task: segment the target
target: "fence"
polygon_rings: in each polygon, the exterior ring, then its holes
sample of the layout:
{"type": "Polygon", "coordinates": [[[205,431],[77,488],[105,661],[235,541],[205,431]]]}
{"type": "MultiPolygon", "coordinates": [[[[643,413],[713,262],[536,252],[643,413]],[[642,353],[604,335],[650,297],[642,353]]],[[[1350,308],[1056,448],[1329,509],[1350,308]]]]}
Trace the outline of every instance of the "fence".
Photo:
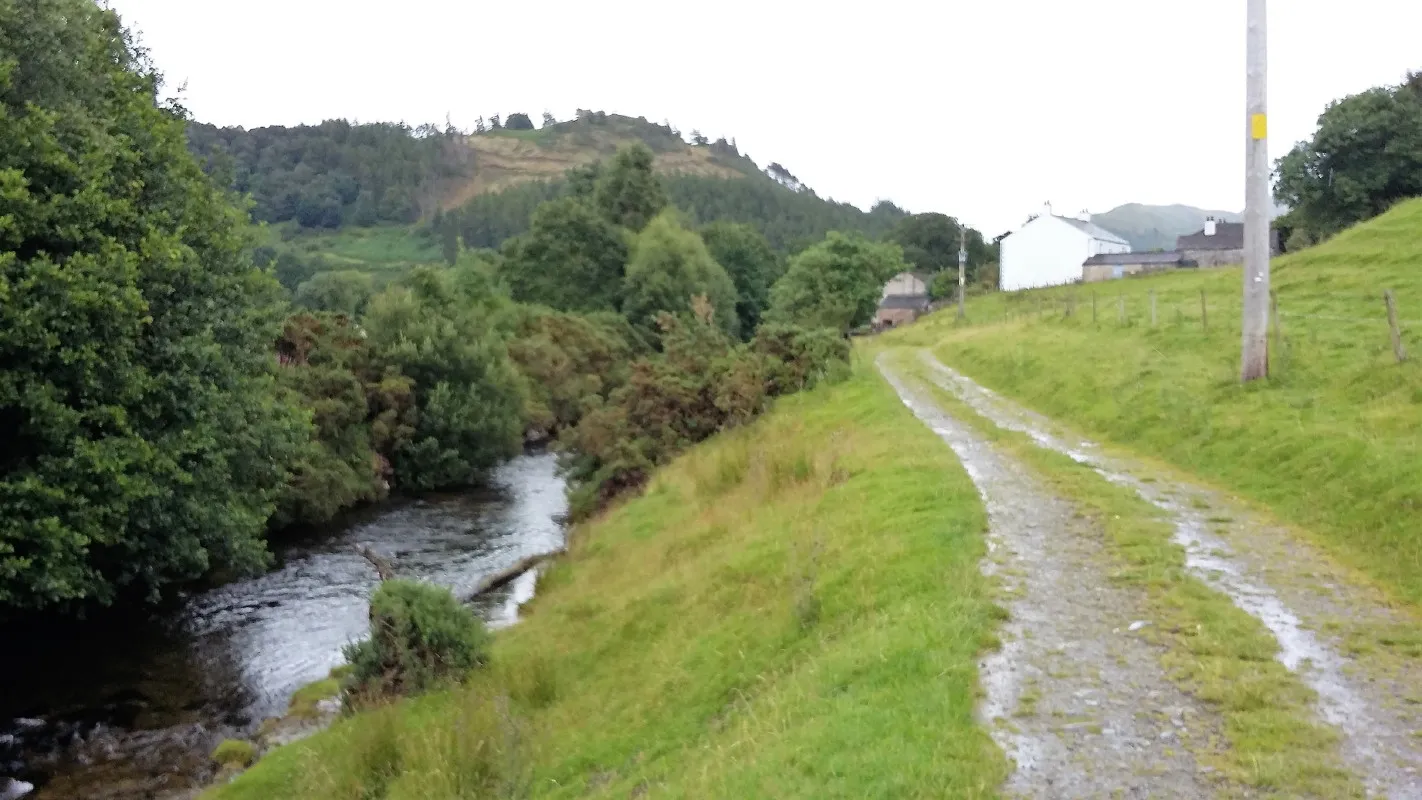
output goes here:
{"type": "MultiPolygon", "coordinates": [[[[1193,330],[1208,338],[1241,333],[1242,301],[1239,291],[1167,289],[1129,292],[1075,287],[1056,287],[981,298],[968,308],[968,319],[952,323],[971,325],[1010,322],[1029,324],[1046,323],[1144,328],[1177,332],[1193,330]]],[[[1306,297],[1298,300],[1298,311],[1282,307],[1277,292],[1271,294],[1270,315],[1271,350],[1286,357],[1292,342],[1307,342],[1335,348],[1345,340],[1390,352],[1397,364],[1408,361],[1407,339],[1422,329],[1422,320],[1405,319],[1400,301],[1392,288],[1369,293],[1374,300],[1365,302],[1359,293],[1306,297]]]]}

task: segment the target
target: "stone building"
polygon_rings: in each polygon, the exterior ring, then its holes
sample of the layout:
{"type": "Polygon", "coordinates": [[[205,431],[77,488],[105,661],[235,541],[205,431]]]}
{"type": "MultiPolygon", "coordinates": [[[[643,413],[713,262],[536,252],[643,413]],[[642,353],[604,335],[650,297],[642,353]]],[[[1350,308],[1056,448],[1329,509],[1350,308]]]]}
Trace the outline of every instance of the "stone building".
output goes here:
{"type": "Polygon", "coordinates": [[[1120,278],[1136,274],[1197,266],[1181,252],[1149,252],[1143,253],[1100,254],[1087,259],[1083,264],[1082,273],[1082,282],[1096,282],[1120,278]]]}
{"type": "MultiPolygon", "coordinates": [[[[1209,267],[1242,264],[1244,260],[1244,223],[1218,221],[1212,217],[1207,219],[1203,229],[1195,233],[1178,237],[1176,249],[1189,260],[1202,267],[1209,267]]],[[[1271,229],[1271,255],[1278,255],[1281,251],[1278,231],[1271,229]]]]}

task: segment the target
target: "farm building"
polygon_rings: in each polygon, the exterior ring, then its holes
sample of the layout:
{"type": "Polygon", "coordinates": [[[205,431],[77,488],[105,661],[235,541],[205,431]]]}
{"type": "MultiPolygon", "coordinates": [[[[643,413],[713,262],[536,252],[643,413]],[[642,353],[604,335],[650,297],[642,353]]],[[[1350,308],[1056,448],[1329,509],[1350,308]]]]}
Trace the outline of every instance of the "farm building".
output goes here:
{"type": "Polygon", "coordinates": [[[1096,255],[1129,253],[1132,247],[1125,239],[1092,223],[1087,211],[1075,218],[1054,215],[1048,203],[1043,213],[1030,219],[1022,228],[1001,240],[1000,287],[1006,291],[1068,283],[1081,279],[1084,261],[1096,255]]]}
{"type": "Polygon", "coordinates": [[[1082,266],[1082,281],[1087,282],[1095,282],[1119,278],[1141,273],[1196,266],[1181,252],[1151,252],[1149,253],[1134,253],[1100,254],[1087,259],[1082,266]]]}
{"type": "MultiPolygon", "coordinates": [[[[1203,267],[1208,267],[1241,264],[1244,260],[1244,223],[1218,221],[1213,218],[1208,218],[1203,229],[1195,233],[1178,237],[1176,249],[1189,260],[1203,267]]],[[[1278,230],[1271,230],[1271,254],[1278,255],[1281,251],[1278,230]]]]}
{"type": "Polygon", "coordinates": [[[876,328],[883,329],[897,326],[914,321],[929,310],[930,298],[926,295],[890,295],[882,299],[875,314],[874,323],[876,328]]]}

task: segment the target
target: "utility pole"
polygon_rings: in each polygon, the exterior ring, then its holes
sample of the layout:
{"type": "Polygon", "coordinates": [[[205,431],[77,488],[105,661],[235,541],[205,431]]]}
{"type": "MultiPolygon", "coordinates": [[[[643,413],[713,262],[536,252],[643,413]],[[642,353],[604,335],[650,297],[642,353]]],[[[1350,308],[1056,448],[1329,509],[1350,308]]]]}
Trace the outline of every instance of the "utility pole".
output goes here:
{"type": "Polygon", "coordinates": [[[960,249],[958,255],[958,306],[957,319],[962,320],[966,319],[965,304],[965,270],[967,262],[966,235],[967,227],[960,222],[960,249]]]}
{"type": "Polygon", "coordinates": [[[1244,383],[1267,377],[1269,364],[1268,339],[1270,293],[1270,259],[1271,255],[1269,161],[1267,137],[1267,23],[1266,0],[1247,0],[1247,161],[1246,206],[1244,236],[1245,258],[1243,277],[1242,345],[1240,379],[1244,383]]]}

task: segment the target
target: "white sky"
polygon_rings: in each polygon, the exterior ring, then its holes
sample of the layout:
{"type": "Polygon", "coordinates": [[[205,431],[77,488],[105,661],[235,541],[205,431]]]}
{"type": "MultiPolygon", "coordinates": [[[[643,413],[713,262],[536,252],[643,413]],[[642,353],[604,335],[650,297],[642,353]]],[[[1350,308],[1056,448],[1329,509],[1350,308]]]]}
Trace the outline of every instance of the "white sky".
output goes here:
{"type": "MultiPolygon", "coordinates": [[[[885,197],[913,211],[943,211],[995,235],[1017,225],[1049,199],[1060,213],[1103,211],[1125,202],[1180,203],[1227,210],[1243,209],[1245,1],[1234,0],[718,0],[698,5],[652,0],[148,0],[110,0],[147,46],[196,119],[226,125],[300,124],[339,116],[363,121],[452,122],[471,129],[475,118],[524,110],[536,120],[545,109],[566,120],[579,107],[670,121],[683,131],[731,137],[761,165],[778,160],[821,194],[865,207],[885,197]]],[[[1371,86],[1400,82],[1408,68],[1422,69],[1422,3],[1417,0],[1273,0],[1270,10],[1270,135],[1275,159],[1310,133],[1326,102],[1371,86]]]]}

